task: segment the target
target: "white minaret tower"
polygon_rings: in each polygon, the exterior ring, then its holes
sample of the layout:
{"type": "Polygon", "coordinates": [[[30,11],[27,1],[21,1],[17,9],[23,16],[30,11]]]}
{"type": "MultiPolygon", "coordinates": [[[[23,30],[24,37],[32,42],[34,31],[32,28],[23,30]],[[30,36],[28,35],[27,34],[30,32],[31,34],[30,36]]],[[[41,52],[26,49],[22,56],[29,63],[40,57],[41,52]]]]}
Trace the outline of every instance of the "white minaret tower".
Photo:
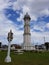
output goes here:
{"type": "Polygon", "coordinates": [[[24,41],[22,46],[23,48],[23,50],[31,50],[31,39],[30,26],[30,21],[31,19],[29,15],[28,14],[27,12],[26,14],[23,19],[24,19],[24,32],[23,37],[24,35],[24,41]]]}

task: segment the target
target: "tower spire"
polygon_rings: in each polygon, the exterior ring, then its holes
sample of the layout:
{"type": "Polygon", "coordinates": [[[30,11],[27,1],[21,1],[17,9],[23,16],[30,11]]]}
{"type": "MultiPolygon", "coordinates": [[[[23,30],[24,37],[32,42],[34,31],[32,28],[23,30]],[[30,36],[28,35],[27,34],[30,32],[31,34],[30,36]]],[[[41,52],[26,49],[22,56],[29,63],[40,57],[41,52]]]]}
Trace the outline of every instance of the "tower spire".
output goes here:
{"type": "Polygon", "coordinates": [[[25,20],[29,19],[30,20],[31,19],[29,14],[28,13],[27,11],[26,14],[25,14],[23,19],[25,20]]]}

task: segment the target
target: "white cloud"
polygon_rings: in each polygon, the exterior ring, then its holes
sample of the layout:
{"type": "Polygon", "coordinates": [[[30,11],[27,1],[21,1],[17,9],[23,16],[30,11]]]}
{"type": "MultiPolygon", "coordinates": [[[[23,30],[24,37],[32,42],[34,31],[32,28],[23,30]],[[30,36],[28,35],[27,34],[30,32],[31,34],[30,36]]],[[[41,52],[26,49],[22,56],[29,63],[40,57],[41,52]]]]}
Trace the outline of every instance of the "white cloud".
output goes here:
{"type": "Polygon", "coordinates": [[[45,10],[41,11],[41,15],[44,15],[49,16],[49,10],[47,9],[43,9],[45,10]]]}
{"type": "Polygon", "coordinates": [[[35,25],[33,29],[35,30],[44,31],[43,28],[36,25],[36,27],[35,25]]]}
{"type": "Polygon", "coordinates": [[[11,5],[13,5],[13,9],[15,10],[19,10],[22,9],[23,13],[29,12],[31,14],[39,14],[39,12],[46,8],[49,9],[48,4],[49,6],[49,1],[47,0],[36,0],[38,1],[34,0],[26,0],[28,1],[22,0],[16,0],[16,1],[12,3],[13,2],[9,2],[9,0],[3,0],[1,1],[0,1],[2,6],[0,8],[4,9],[5,8],[11,5]],[[4,3],[4,1],[5,1],[5,2],[4,3]]]}
{"type": "Polygon", "coordinates": [[[19,18],[17,18],[17,21],[23,21],[24,14],[21,13],[19,18]]]}
{"type": "Polygon", "coordinates": [[[10,8],[8,7],[12,5],[12,2],[9,2],[9,0],[1,0],[0,3],[0,11],[1,11],[6,8],[10,8]]]}
{"type": "MultiPolygon", "coordinates": [[[[23,12],[24,13],[20,15],[20,21],[22,19],[22,15],[24,15],[27,11],[31,16],[32,21],[33,20],[37,20],[37,18],[41,11],[44,11],[42,10],[46,8],[49,9],[49,7],[47,6],[49,6],[48,2],[49,2],[48,0],[36,0],[38,1],[34,0],[26,0],[28,1],[22,0],[16,0],[16,1],[12,3],[13,2],[8,2],[11,0],[3,0],[1,1],[0,2],[0,10],[4,10],[2,9],[7,8],[12,5],[13,6],[13,10],[20,10],[20,8],[23,12]],[[2,6],[1,7],[1,5],[2,5],[2,6]]],[[[48,10],[43,10],[47,13],[45,14],[48,14],[48,10]]],[[[43,15],[43,14],[42,13],[42,15],[43,15]]]]}
{"type": "MultiPolygon", "coordinates": [[[[0,13],[0,40],[3,44],[7,44],[8,43],[7,40],[7,35],[11,28],[12,30],[12,31],[14,34],[14,38],[12,43],[22,43],[22,40],[21,42],[19,41],[23,39],[21,38],[23,35],[22,36],[23,32],[24,31],[19,31],[19,28],[21,28],[16,26],[18,25],[13,24],[15,23],[7,19],[5,15],[4,16],[4,11],[3,11],[1,12],[0,13]],[[16,40],[17,40],[17,41],[16,42],[16,40]]],[[[21,25],[21,27],[22,27],[22,26],[21,25]]]]}
{"type": "Polygon", "coordinates": [[[21,9],[18,2],[17,1],[13,3],[13,9],[16,10],[20,10],[21,9]]]}
{"type": "Polygon", "coordinates": [[[45,42],[49,42],[49,32],[31,32],[31,42],[33,43],[34,41],[34,44],[38,44],[36,43],[40,44],[44,44],[44,36],[45,38],[45,42]]]}
{"type": "Polygon", "coordinates": [[[49,23],[47,23],[46,26],[49,30],[49,23]]]}
{"type": "Polygon", "coordinates": [[[46,27],[46,22],[45,21],[41,21],[39,22],[33,22],[33,26],[31,23],[31,31],[35,31],[33,30],[44,32],[46,27]]]}
{"type": "MultiPolygon", "coordinates": [[[[27,11],[31,17],[32,20],[35,20],[36,21],[39,16],[41,16],[41,15],[49,15],[49,0],[17,0],[15,2],[12,3],[12,2],[9,2],[10,0],[2,0],[0,1],[0,35],[1,37],[5,37],[5,40],[2,38],[2,39],[0,39],[4,43],[8,42],[6,41],[7,34],[11,28],[14,34],[14,38],[12,43],[22,43],[23,42],[23,31],[18,30],[19,29],[19,27],[17,27],[17,25],[15,26],[15,24],[11,21],[7,19],[4,14],[4,10],[5,8],[9,8],[9,6],[11,6],[12,5],[13,6],[13,10],[17,11],[16,10],[22,10],[22,13],[20,13],[20,17],[17,20],[19,21],[22,21],[23,20],[23,17],[27,11]],[[40,14],[41,12],[42,14],[40,14]],[[6,37],[5,36],[6,36],[6,37]],[[6,42],[5,42],[6,41],[6,42]]],[[[42,44],[43,43],[43,38],[45,35],[47,37],[49,36],[49,33],[48,32],[43,32],[43,33],[40,32],[40,33],[37,33],[37,32],[31,32],[32,35],[31,35],[31,39],[32,40],[31,43],[33,42],[33,39],[35,43],[39,42],[40,39],[42,44]]],[[[42,31],[44,30],[45,25],[42,25],[43,23],[40,26],[34,26],[34,29],[36,29],[36,30],[41,30],[42,31]]],[[[47,28],[49,28],[49,23],[46,24],[47,28]]],[[[49,38],[46,38],[46,41],[48,41],[49,40],[49,38]]],[[[23,25],[21,26],[20,27],[23,27],[23,25]]],[[[9,16],[11,16],[10,13],[9,16]]]]}
{"type": "Polygon", "coordinates": [[[34,19],[36,21],[39,16],[44,15],[49,15],[49,0],[36,0],[38,1],[34,0],[25,0],[27,1],[23,0],[17,0],[17,1],[13,3],[13,9],[16,10],[20,10],[21,9],[23,13],[19,13],[21,14],[20,17],[20,19],[18,18],[20,21],[22,19],[22,15],[23,15],[27,12],[29,13],[33,21],[34,19]],[[42,14],[41,15],[41,13],[42,13],[42,14]]]}

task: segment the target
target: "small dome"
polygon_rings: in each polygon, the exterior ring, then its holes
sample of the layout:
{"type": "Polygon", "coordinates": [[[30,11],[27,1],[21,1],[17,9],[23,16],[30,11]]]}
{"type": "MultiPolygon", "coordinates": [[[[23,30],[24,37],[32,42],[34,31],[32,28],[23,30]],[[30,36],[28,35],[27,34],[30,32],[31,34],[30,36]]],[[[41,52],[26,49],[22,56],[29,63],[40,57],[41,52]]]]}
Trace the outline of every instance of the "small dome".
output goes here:
{"type": "Polygon", "coordinates": [[[25,17],[24,15],[24,20],[28,19],[29,21],[31,19],[28,13],[26,13],[25,17]]]}

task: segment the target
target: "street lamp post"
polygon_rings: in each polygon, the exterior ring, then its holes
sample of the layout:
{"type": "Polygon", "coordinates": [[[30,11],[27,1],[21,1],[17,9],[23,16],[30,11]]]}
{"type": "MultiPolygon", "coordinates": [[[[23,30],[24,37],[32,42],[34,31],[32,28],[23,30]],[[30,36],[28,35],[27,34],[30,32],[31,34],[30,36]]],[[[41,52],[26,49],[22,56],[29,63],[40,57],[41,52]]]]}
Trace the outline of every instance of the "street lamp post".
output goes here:
{"type": "Polygon", "coordinates": [[[10,32],[9,31],[7,39],[9,43],[8,44],[8,48],[7,57],[5,58],[5,62],[11,62],[10,52],[10,48],[11,44],[10,44],[13,38],[13,34],[11,29],[10,32]]]}

